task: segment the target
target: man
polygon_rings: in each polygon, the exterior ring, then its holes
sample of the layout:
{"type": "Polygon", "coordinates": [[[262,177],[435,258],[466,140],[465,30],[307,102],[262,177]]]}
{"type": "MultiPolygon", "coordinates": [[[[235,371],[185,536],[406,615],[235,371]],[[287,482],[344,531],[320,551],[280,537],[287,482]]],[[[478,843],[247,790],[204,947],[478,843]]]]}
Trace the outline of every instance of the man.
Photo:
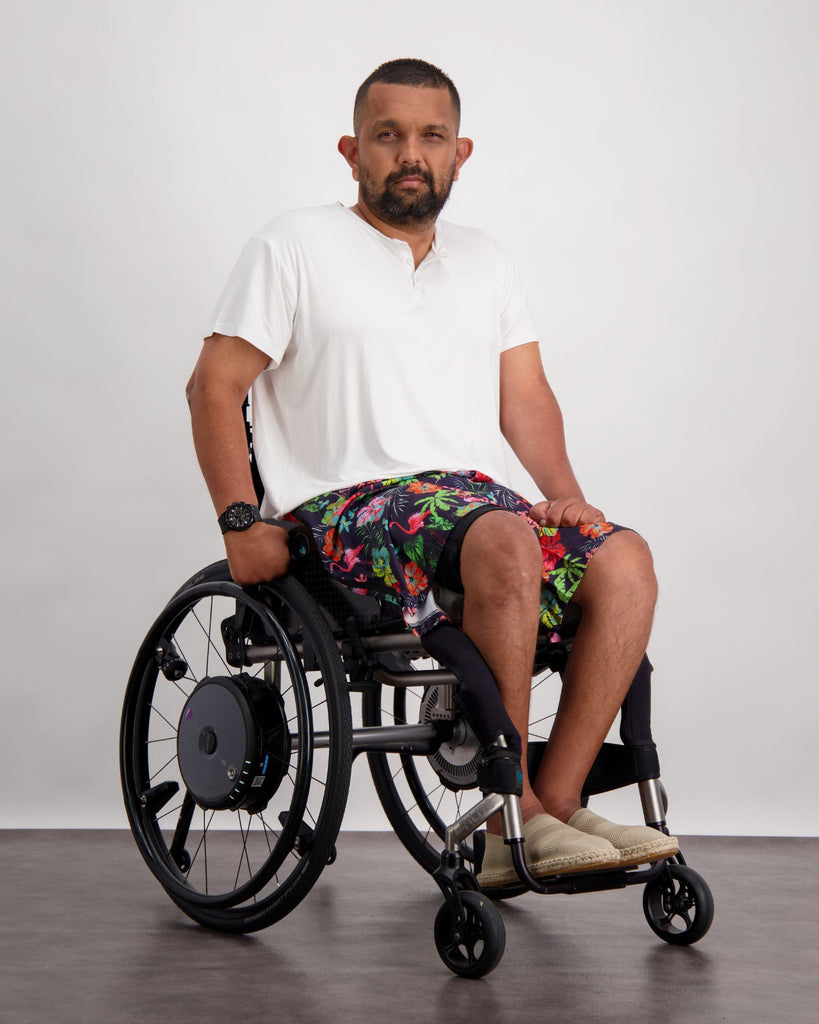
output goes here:
{"type": "MultiPolygon", "coordinates": [[[[556,628],[570,599],[583,609],[550,742],[533,787],[526,779],[521,800],[527,859],[538,875],[648,862],[676,852],[676,842],[653,829],[612,825],[580,806],[581,787],[644,655],[657,593],[650,552],[637,534],[606,523],[604,514],[585,499],[567,458],[560,410],[545,376],[520,284],[505,252],[483,233],[438,221],[438,215],[474,146],[459,134],[460,102],[454,83],[438,69],[422,61],[400,60],[381,65],[358,89],[353,132],[337,144],[359,186],[357,203],[286,213],[250,239],[222,296],[188,389],[196,451],[222,526],[231,573],[238,583],[249,584],[282,575],[288,568],[287,534],[259,520],[248,463],[241,405],[252,386],[257,457],[266,491],[265,515],[293,514],[312,527],[329,571],[343,582],[400,601],[407,624],[421,634],[446,618],[434,599],[434,581],[445,540],[459,524],[464,528],[459,567],[464,596],[462,627],[489,663],[510,719],[526,741],[532,667],[539,619],[556,628]],[[531,505],[507,488],[503,435],[546,498],[531,505]]],[[[481,883],[500,886],[516,877],[497,821],[490,821],[481,883]]]]}

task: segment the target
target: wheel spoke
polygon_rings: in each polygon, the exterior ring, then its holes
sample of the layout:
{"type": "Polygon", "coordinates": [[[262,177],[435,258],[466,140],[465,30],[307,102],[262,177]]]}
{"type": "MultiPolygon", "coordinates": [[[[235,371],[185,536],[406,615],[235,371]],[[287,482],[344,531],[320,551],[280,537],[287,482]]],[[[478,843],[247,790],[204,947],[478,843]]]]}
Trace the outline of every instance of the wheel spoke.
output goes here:
{"type": "Polygon", "coordinates": [[[181,811],[183,804],[177,804],[172,807],[156,815],[156,820],[160,821],[167,817],[169,817],[176,813],[181,811]]]}
{"type": "Polygon", "coordinates": [[[191,868],[196,861],[201,849],[202,851],[204,860],[206,884],[206,893],[207,891],[207,836],[216,811],[211,810],[210,815],[206,817],[206,809],[202,807],[202,816],[203,820],[202,831],[202,835],[191,859],[191,868]]]}
{"type": "Polygon", "coordinates": [[[162,767],[152,773],[151,778],[151,783],[155,779],[172,763],[177,759],[177,754],[175,750],[173,754],[162,766],[162,767]]]}
{"type": "Polygon", "coordinates": [[[234,881],[234,889],[238,887],[239,878],[241,871],[242,862],[246,862],[248,873],[248,877],[252,879],[253,873],[247,847],[247,843],[251,825],[250,816],[247,825],[247,831],[243,828],[241,817],[242,811],[237,811],[237,819],[242,837],[242,851],[240,855],[239,863],[234,881]]]}
{"type": "MultiPolygon", "coordinates": [[[[231,673],[231,669],[212,640],[210,632],[203,624],[195,608],[193,608],[191,613],[199,626],[207,641],[205,664],[205,675],[209,677],[210,671],[209,666],[211,650],[216,656],[229,676],[231,673]]],[[[211,606],[213,601],[211,597],[211,606]]]]}
{"type": "MultiPolygon", "coordinates": [[[[208,830],[210,822],[205,823],[205,811],[203,807],[202,811],[203,823],[203,835],[202,839],[203,845],[203,859],[204,869],[205,889],[206,895],[209,891],[208,860],[207,840],[208,830]]],[[[211,820],[213,817],[213,812],[211,815],[211,820]]]]}
{"type": "Polygon", "coordinates": [[[210,647],[213,646],[211,642],[212,632],[213,610],[213,606],[214,602],[212,597],[209,603],[209,612],[207,634],[209,644],[208,649],[208,653],[206,656],[206,676],[210,676],[208,662],[210,650],[210,647]]]}
{"type": "MultiPolygon", "coordinates": [[[[434,809],[434,815],[438,818],[438,813],[442,802],[447,792],[441,783],[439,786],[432,790],[429,795],[431,796],[440,789],[441,793],[437,804],[434,809]]],[[[429,826],[424,837],[426,842],[429,842],[430,833],[433,831],[434,827],[433,821],[429,821],[429,826]]]]}
{"type": "Polygon", "coordinates": [[[166,716],[162,714],[154,704],[149,705],[151,711],[164,721],[174,732],[174,739],[177,731],[177,726],[169,720],[166,716]]]}
{"type": "MultiPolygon", "coordinates": [[[[190,681],[197,685],[199,681],[196,677],[196,675],[190,661],[186,655],[179,640],[178,636],[173,636],[174,645],[175,645],[180,656],[185,662],[188,667],[188,671],[191,677],[190,681]]],[[[187,674],[186,676],[183,678],[187,678],[187,674]]]]}
{"type": "Polygon", "coordinates": [[[270,836],[272,835],[277,843],[278,841],[280,833],[270,827],[264,817],[263,812],[259,812],[258,817],[262,824],[263,828],[263,835],[267,845],[268,853],[272,853],[275,845],[271,847],[270,840],[270,836]]]}

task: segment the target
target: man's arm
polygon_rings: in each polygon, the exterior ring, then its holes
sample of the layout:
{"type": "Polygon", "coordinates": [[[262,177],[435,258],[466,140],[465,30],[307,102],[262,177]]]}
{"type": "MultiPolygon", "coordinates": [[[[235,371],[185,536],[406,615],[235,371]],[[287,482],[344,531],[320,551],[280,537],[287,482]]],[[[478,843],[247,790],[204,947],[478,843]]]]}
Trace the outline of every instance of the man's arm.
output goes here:
{"type": "Polygon", "coordinates": [[[522,464],[547,500],[533,505],[532,517],[543,526],[570,526],[601,521],[605,518],[600,510],[588,504],[572,469],[566,449],[562,414],[544,373],[537,342],[511,348],[501,354],[500,375],[500,423],[503,434],[522,464]]]}
{"type": "MultiPolygon", "coordinates": [[[[230,504],[239,501],[255,505],[257,500],[250,471],[242,404],[254,380],[269,365],[269,357],[242,338],[214,334],[206,340],[186,390],[191,413],[193,438],[198,460],[217,514],[221,515],[230,504]]],[[[263,523],[256,523],[244,532],[227,531],[224,538],[231,574],[237,583],[249,584],[271,579],[284,574],[289,564],[286,530],[263,523]]]]}

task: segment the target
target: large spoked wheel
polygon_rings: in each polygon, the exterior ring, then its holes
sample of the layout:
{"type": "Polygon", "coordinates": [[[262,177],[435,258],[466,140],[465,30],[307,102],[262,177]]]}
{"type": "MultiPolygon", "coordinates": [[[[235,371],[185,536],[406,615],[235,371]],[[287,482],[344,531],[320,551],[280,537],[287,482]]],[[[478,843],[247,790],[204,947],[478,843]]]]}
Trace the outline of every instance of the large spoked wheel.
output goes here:
{"type": "Polygon", "coordinates": [[[714,913],[714,901],[709,887],[698,873],[687,866],[674,863],[669,863],[658,878],[645,886],[643,897],[643,906],[646,918],[653,931],[666,942],[677,945],[690,945],[702,938],[710,928],[714,913]]]}
{"type": "Polygon", "coordinates": [[[460,893],[463,909],[462,915],[458,914],[456,906],[449,900],[442,905],[436,917],[434,928],[434,937],[437,950],[445,965],[456,974],[463,977],[477,978],[487,974],[500,962],[505,948],[505,927],[499,911],[489,900],[478,892],[464,891],[460,893]]]}
{"type": "Polygon", "coordinates": [[[134,664],[124,700],[120,742],[121,779],[129,821],[139,849],[156,878],[179,907],[201,924],[228,932],[254,931],[276,922],[302,900],[332,856],[348,793],[352,753],[349,696],[336,644],[314,601],[292,577],[244,590],[231,581],[224,561],[195,576],[172,598],[147,635],[134,664]]]}
{"type": "MultiPolygon", "coordinates": [[[[445,830],[481,798],[475,786],[475,774],[481,751],[475,735],[460,717],[456,722],[451,739],[444,742],[436,753],[428,758],[403,754],[369,753],[368,760],[375,787],[387,817],[398,838],[417,862],[430,873],[440,866],[445,830]]],[[[428,721],[434,702],[434,687],[398,687],[373,685],[365,693],[363,699],[363,720],[366,725],[414,724],[428,721]]],[[[546,739],[560,693],[559,677],[550,669],[538,673],[533,682],[529,735],[532,740],[546,739]]],[[[464,843],[463,850],[467,868],[474,869],[473,849],[464,843]]],[[[408,669],[414,665],[408,660],[404,667],[408,669]]]]}

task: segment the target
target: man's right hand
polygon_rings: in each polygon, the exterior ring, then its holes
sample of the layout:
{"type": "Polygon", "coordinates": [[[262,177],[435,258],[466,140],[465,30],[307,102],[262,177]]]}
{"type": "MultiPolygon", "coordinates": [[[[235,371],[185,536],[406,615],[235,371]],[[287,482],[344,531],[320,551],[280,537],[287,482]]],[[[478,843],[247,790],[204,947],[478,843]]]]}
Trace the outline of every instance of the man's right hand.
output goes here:
{"type": "Polygon", "coordinates": [[[224,535],[225,546],[231,574],[234,581],[242,586],[268,581],[284,575],[288,571],[290,560],[288,532],[284,528],[263,522],[258,522],[245,531],[230,531],[224,535]]]}

